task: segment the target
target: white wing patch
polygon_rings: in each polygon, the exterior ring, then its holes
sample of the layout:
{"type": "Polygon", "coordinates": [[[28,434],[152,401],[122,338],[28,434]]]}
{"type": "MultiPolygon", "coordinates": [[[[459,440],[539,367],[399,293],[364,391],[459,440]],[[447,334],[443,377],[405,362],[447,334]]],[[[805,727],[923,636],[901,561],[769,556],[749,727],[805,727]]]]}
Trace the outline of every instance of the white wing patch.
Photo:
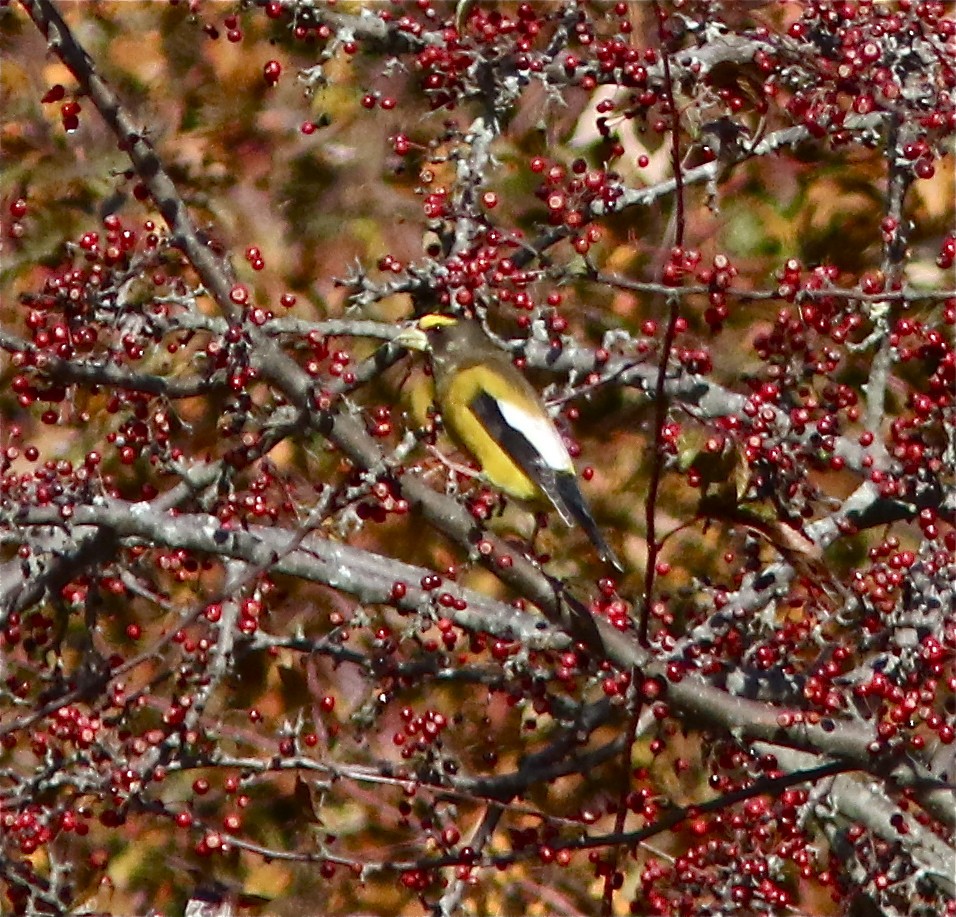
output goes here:
{"type": "Polygon", "coordinates": [[[574,473],[573,463],[559,433],[549,420],[529,413],[519,405],[501,400],[496,400],[497,407],[507,424],[524,437],[538,452],[545,466],[557,471],[574,473]]]}

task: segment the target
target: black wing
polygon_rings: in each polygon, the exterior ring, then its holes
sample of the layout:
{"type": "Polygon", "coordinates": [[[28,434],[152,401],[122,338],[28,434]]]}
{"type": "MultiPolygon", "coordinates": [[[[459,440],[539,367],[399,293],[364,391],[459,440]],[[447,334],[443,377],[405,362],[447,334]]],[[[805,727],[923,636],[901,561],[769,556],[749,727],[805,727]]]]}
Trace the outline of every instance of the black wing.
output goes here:
{"type": "Polygon", "coordinates": [[[481,391],[472,399],[468,406],[493,438],[524,472],[539,486],[555,507],[565,523],[569,525],[576,523],[584,530],[604,560],[623,572],[622,565],[604,538],[592,514],[575,476],[572,472],[555,469],[546,463],[533,443],[518,429],[508,422],[500,410],[497,400],[491,394],[481,391]]]}
{"type": "Polygon", "coordinates": [[[491,436],[531,480],[535,482],[552,502],[566,524],[571,525],[575,516],[564,499],[558,484],[559,472],[544,461],[538,449],[521,430],[510,424],[501,411],[497,400],[487,392],[481,390],[471,401],[468,406],[491,436]]]}

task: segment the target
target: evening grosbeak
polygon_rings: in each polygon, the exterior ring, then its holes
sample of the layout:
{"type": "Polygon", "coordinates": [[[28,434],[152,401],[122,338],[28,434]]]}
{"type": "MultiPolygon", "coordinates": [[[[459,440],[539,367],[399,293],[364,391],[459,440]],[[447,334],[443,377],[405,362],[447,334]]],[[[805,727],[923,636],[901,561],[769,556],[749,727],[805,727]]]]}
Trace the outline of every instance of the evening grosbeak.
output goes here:
{"type": "Polygon", "coordinates": [[[398,333],[395,344],[429,354],[437,402],[445,427],[457,443],[473,455],[490,483],[515,499],[532,502],[550,501],[567,525],[579,524],[593,543],[602,559],[622,572],[624,568],[600,532],[580,487],[570,455],[540,398],[509,357],[490,340],[477,322],[430,313],[398,333]]]}

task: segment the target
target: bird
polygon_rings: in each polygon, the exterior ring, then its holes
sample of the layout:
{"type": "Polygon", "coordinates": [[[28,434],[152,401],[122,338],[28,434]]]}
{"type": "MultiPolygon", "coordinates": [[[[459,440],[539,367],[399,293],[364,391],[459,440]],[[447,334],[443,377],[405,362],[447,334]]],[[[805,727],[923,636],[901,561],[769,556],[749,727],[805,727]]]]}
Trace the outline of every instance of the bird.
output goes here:
{"type": "Polygon", "coordinates": [[[573,461],[540,396],[509,358],[487,335],[477,321],[432,312],[404,326],[393,341],[402,348],[427,353],[431,364],[436,403],[445,427],[453,439],[476,459],[485,478],[494,486],[519,501],[534,503],[550,502],[567,526],[579,525],[588,536],[602,560],[624,573],[624,568],[598,526],[578,482],[573,461]]]}

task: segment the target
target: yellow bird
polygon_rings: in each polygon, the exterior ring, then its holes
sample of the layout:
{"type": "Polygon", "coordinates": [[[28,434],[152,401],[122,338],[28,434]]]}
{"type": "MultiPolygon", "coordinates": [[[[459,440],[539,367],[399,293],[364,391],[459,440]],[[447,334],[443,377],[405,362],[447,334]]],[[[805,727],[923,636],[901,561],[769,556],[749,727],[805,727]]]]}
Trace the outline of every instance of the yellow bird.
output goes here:
{"type": "Polygon", "coordinates": [[[435,397],[445,425],[451,436],[477,460],[487,481],[515,499],[534,502],[547,498],[567,525],[578,524],[589,537],[602,559],[623,573],[623,567],[599,529],[579,485],[571,457],[538,394],[503,351],[490,340],[477,322],[430,313],[402,330],[394,340],[397,345],[429,354],[435,386],[435,397]]]}

